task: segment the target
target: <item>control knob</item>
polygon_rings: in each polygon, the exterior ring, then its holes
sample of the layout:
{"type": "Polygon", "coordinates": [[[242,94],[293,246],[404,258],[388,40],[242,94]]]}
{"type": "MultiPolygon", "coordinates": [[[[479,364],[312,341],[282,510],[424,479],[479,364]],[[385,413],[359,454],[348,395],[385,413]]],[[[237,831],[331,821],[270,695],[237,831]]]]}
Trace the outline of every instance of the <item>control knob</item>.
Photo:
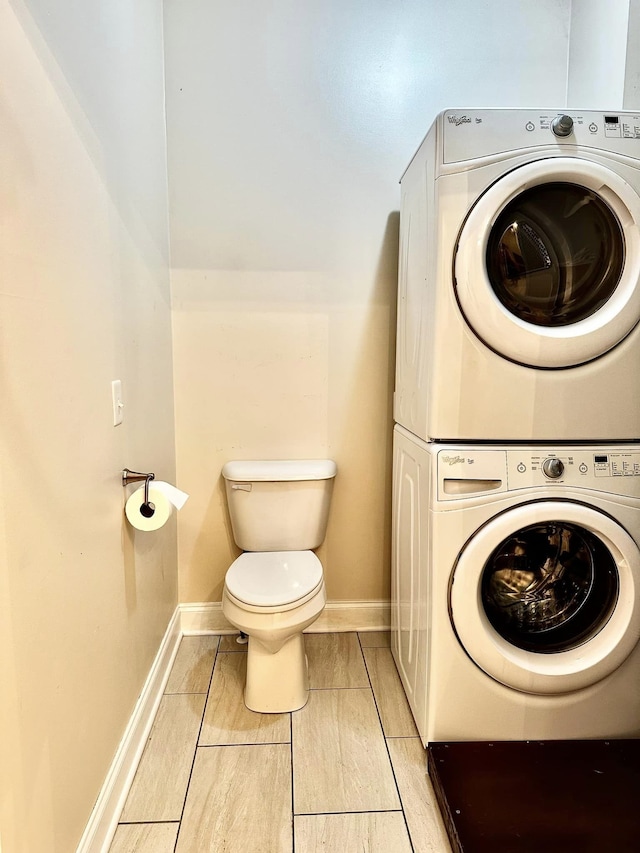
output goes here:
{"type": "Polygon", "coordinates": [[[547,478],[555,480],[561,477],[564,471],[564,464],[559,458],[548,458],[543,461],[542,468],[544,474],[547,478]]]}
{"type": "Polygon", "coordinates": [[[573,129],[573,119],[568,115],[564,114],[556,117],[551,123],[551,128],[554,134],[559,137],[566,137],[570,135],[573,129]]]}

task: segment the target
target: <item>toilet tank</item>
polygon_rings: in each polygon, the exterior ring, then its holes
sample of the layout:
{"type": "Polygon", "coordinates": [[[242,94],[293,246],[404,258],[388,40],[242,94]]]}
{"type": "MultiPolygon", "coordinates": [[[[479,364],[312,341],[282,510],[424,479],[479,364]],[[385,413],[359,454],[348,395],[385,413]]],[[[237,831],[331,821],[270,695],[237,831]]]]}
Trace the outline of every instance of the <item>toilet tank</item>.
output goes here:
{"type": "Polygon", "coordinates": [[[228,461],[222,469],[235,543],[245,551],[312,550],[320,545],[325,537],[334,477],[337,471],[336,464],[331,460],[285,460],[269,461],[256,460],[252,461],[228,461]]]}

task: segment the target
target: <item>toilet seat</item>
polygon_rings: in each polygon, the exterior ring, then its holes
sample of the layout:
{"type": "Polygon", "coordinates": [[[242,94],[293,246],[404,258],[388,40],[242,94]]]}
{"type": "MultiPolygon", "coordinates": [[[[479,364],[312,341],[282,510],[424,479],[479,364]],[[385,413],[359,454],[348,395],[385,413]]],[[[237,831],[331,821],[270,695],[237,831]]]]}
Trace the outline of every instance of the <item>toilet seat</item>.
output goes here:
{"type": "Polygon", "coordinates": [[[299,606],[314,596],[323,584],[323,572],[321,562],[312,551],[280,551],[278,552],[245,552],[236,559],[227,571],[225,580],[226,592],[239,606],[264,612],[285,611],[299,606]]]}

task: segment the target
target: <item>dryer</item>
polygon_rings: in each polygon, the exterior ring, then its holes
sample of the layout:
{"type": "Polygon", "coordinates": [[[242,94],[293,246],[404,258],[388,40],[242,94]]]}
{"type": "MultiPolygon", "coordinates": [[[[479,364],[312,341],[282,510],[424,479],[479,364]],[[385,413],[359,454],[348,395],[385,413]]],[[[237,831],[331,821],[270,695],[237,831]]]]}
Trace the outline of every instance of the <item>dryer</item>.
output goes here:
{"type": "Polygon", "coordinates": [[[481,445],[425,443],[399,426],[394,431],[392,602],[392,651],[424,745],[438,741],[579,739],[640,736],[640,445],[481,445]]]}
{"type": "Polygon", "coordinates": [[[498,109],[447,111],[439,115],[402,178],[395,420],[423,440],[550,440],[585,441],[634,440],[640,435],[640,383],[637,378],[640,348],[640,114],[498,109]]]}

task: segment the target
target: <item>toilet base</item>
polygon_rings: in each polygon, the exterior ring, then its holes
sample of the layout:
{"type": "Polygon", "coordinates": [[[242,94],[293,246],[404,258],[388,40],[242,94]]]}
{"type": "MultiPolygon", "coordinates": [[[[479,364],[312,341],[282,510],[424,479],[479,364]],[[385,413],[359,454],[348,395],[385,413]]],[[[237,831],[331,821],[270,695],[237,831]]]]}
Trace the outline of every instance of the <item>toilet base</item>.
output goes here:
{"type": "Polygon", "coordinates": [[[289,638],[278,651],[274,653],[267,650],[259,640],[249,635],[247,659],[247,669],[244,701],[247,708],[253,711],[263,713],[283,713],[298,710],[307,704],[309,685],[307,660],[305,652],[303,634],[300,632],[289,638]]]}

